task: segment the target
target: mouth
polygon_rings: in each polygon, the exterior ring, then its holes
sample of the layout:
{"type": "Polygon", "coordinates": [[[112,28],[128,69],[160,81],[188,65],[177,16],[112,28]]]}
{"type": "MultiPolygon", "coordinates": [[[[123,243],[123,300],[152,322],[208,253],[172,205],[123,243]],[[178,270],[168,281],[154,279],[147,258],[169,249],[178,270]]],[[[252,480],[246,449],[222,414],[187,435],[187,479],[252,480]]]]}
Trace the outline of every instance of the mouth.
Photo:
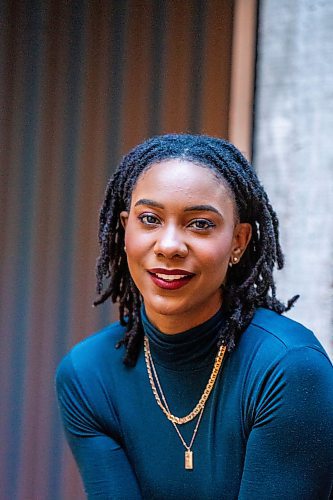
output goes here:
{"type": "Polygon", "coordinates": [[[148,270],[148,272],[154,284],[163,289],[173,290],[181,288],[187,284],[188,284],[195,275],[196,274],[180,269],[169,269],[156,268],[148,270]]]}

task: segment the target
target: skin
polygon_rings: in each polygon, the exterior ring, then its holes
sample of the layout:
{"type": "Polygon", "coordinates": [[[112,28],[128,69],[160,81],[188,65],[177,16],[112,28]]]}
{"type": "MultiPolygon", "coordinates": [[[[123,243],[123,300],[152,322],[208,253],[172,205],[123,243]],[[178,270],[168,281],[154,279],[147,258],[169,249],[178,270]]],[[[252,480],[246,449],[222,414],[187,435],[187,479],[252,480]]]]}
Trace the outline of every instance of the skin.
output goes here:
{"type": "Polygon", "coordinates": [[[199,325],[214,315],[222,305],[221,286],[225,281],[229,263],[233,257],[241,258],[251,237],[251,225],[246,223],[239,223],[234,200],[228,187],[207,168],[188,161],[177,159],[171,159],[153,165],[140,176],[133,191],[129,213],[125,210],[121,214],[121,221],[125,230],[125,245],[130,273],[143,298],[148,318],[159,330],[167,334],[175,334],[199,325]],[[149,270],[156,268],[169,269],[179,269],[193,273],[193,277],[182,287],[174,290],[164,289],[156,285],[149,270]]]}

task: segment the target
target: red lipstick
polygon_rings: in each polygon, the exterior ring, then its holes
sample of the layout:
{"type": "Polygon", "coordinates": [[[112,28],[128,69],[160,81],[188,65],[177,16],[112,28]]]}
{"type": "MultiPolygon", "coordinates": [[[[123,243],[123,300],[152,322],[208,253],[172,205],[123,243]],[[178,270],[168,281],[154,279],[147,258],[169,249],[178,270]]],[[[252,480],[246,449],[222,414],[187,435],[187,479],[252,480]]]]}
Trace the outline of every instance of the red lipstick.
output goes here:
{"type": "Polygon", "coordinates": [[[183,287],[193,278],[194,274],[182,269],[174,269],[156,268],[147,270],[150,276],[155,285],[156,285],[160,288],[168,290],[175,290],[183,287]]]}
{"type": "Polygon", "coordinates": [[[148,272],[156,274],[157,273],[169,275],[194,275],[194,273],[181,269],[176,269],[156,268],[151,268],[153,269],[149,269],[148,272]]]}

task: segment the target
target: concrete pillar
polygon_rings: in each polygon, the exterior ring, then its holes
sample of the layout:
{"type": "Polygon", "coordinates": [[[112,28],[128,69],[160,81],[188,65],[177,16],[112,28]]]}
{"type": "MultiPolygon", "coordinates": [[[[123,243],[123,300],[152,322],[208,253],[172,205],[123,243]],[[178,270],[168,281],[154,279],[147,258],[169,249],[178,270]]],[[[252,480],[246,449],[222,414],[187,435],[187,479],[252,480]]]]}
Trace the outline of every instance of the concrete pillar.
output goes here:
{"type": "Polygon", "coordinates": [[[254,151],[254,164],[262,181],[279,216],[281,239],[286,258],[285,270],[276,273],[279,295],[284,300],[299,292],[301,297],[289,315],[313,330],[331,356],[333,355],[333,167],[333,2],[329,0],[261,0],[260,5],[254,151]]]}

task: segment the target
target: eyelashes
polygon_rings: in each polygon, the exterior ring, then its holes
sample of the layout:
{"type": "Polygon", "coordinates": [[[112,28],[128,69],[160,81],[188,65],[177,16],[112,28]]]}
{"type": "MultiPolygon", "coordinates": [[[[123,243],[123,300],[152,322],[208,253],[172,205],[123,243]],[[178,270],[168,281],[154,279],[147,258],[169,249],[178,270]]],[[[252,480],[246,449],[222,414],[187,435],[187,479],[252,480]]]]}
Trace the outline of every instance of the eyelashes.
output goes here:
{"type": "MultiPolygon", "coordinates": [[[[215,223],[208,219],[202,218],[198,218],[192,220],[188,223],[186,227],[194,229],[200,231],[206,231],[211,229],[215,227],[215,223]]],[[[139,221],[144,225],[148,226],[155,227],[162,224],[161,220],[153,214],[142,214],[138,216],[139,221]]]]}
{"type": "Polygon", "coordinates": [[[215,227],[215,225],[212,221],[205,219],[195,219],[190,223],[190,227],[194,227],[195,229],[202,230],[207,230],[211,228],[215,227]]]}
{"type": "Polygon", "coordinates": [[[151,214],[143,214],[138,217],[138,218],[143,224],[150,225],[159,225],[160,223],[159,219],[155,216],[151,214]]]}

